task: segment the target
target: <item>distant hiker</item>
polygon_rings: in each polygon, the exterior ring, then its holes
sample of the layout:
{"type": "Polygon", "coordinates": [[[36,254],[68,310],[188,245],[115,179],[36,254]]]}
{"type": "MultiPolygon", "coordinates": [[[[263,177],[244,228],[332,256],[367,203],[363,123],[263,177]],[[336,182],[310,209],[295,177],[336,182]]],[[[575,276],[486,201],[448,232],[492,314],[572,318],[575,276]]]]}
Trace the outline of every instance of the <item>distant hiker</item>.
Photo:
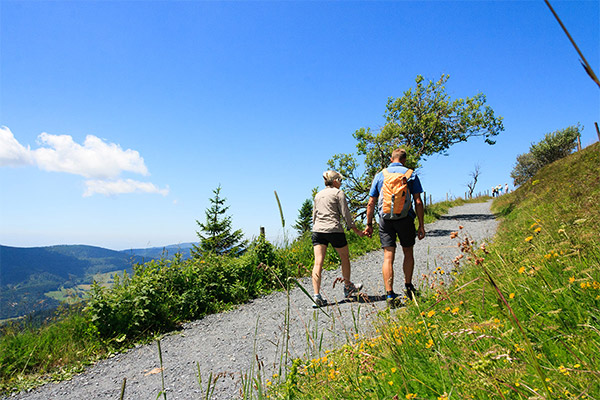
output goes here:
{"type": "Polygon", "coordinates": [[[496,187],[492,187],[492,197],[496,197],[497,195],[497,189],[496,187]]]}
{"type": "Polygon", "coordinates": [[[378,203],[379,217],[379,234],[384,254],[382,271],[388,304],[393,308],[398,304],[398,295],[393,291],[394,271],[393,266],[396,250],[396,237],[398,237],[404,254],[403,267],[405,282],[405,294],[411,300],[417,293],[412,281],[414,266],[414,257],[413,250],[416,235],[420,240],[425,237],[424,220],[424,207],[421,198],[422,188],[419,178],[415,173],[404,166],[406,159],[406,151],[402,149],[395,149],[392,154],[390,166],[375,175],[370,191],[367,209],[367,227],[364,232],[371,237],[373,230],[373,220],[375,207],[378,203]],[[406,216],[395,216],[395,211],[386,214],[384,209],[385,191],[388,178],[383,178],[390,173],[395,174],[403,174],[407,184],[409,193],[407,198],[409,210],[406,216]],[[414,217],[418,217],[419,227],[415,230],[414,217]],[[414,200],[414,210],[411,204],[414,200]]]}
{"type": "Polygon", "coordinates": [[[347,228],[352,230],[362,237],[365,234],[356,227],[351,216],[345,194],[340,188],[343,179],[342,175],[335,171],[325,171],[323,175],[325,188],[316,194],[314,201],[312,239],[315,260],[312,275],[315,305],[319,307],[327,305],[327,301],[323,299],[320,292],[322,267],[325,259],[328,244],[332,245],[339,255],[341,260],[341,270],[344,283],[344,297],[357,296],[363,284],[353,284],[350,279],[351,271],[348,245],[341,221],[343,217],[347,228]]]}
{"type": "Polygon", "coordinates": [[[508,193],[509,192],[509,188],[508,183],[505,183],[504,192],[504,193],[508,193]]]}

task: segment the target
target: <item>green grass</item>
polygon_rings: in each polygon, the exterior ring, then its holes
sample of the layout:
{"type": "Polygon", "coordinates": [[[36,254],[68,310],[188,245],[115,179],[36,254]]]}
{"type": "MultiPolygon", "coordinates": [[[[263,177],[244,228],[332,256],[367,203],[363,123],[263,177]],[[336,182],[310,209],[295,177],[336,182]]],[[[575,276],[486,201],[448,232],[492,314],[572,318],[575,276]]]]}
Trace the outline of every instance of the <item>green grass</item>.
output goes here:
{"type": "Polygon", "coordinates": [[[544,168],[530,181],[516,191],[495,200],[493,209],[503,218],[494,242],[483,248],[471,242],[457,226],[456,241],[461,247],[463,257],[456,260],[457,272],[452,287],[440,285],[403,309],[382,312],[376,335],[349,342],[342,348],[317,358],[296,360],[295,368],[270,389],[269,398],[323,399],[599,399],[600,392],[600,144],[596,144],[544,168]]]}

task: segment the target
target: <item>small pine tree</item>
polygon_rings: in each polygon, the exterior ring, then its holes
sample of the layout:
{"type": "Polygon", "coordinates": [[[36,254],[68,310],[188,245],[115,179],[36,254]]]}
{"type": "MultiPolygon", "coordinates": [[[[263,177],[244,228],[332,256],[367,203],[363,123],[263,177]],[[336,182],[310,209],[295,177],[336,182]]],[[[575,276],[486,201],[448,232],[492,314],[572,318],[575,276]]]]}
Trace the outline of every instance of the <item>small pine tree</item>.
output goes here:
{"type": "Polygon", "coordinates": [[[306,199],[299,210],[299,214],[298,218],[293,226],[293,228],[297,230],[297,232],[301,235],[311,230],[312,226],[312,221],[313,205],[312,200],[306,199]]]}
{"type": "Polygon", "coordinates": [[[242,230],[237,230],[232,232],[232,221],[231,216],[225,215],[229,208],[225,206],[226,198],[220,196],[221,187],[220,185],[213,191],[214,197],[210,199],[211,205],[205,212],[206,218],[205,222],[196,221],[202,232],[196,232],[200,240],[199,244],[194,246],[191,253],[195,257],[202,256],[210,253],[220,255],[239,255],[245,250],[247,242],[243,238],[243,234],[242,230]]]}

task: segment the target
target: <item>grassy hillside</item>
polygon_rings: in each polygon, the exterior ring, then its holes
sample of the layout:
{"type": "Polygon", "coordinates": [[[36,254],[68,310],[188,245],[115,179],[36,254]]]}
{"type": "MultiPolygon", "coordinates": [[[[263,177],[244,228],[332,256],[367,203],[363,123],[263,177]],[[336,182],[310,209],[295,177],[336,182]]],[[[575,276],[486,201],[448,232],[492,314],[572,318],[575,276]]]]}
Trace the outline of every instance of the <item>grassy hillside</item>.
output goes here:
{"type": "Polygon", "coordinates": [[[451,271],[438,271],[430,277],[431,290],[404,308],[383,314],[378,336],[357,339],[338,351],[318,355],[312,359],[296,360],[285,377],[276,376],[262,381],[271,398],[322,399],[599,399],[600,393],[600,143],[545,167],[531,180],[512,193],[497,199],[493,208],[501,217],[501,225],[493,243],[484,248],[470,241],[458,227],[454,235],[463,255],[456,259],[455,284],[451,287],[441,286],[435,276],[451,271]]]}

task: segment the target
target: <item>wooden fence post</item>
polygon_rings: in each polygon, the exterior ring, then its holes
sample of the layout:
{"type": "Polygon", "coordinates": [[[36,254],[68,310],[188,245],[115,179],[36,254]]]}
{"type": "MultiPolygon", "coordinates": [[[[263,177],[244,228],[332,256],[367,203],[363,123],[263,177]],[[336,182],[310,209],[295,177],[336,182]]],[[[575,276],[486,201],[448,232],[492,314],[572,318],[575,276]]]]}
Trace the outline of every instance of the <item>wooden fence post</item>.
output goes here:
{"type": "Polygon", "coordinates": [[[593,123],[595,124],[595,126],[597,133],[599,141],[600,141],[600,130],[597,122],[593,123]]]}
{"type": "Polygon", "coordinates": [[[260,236],[264,238],[265,236],[265,229],[264,227],[260,227],[260,236]]]}

